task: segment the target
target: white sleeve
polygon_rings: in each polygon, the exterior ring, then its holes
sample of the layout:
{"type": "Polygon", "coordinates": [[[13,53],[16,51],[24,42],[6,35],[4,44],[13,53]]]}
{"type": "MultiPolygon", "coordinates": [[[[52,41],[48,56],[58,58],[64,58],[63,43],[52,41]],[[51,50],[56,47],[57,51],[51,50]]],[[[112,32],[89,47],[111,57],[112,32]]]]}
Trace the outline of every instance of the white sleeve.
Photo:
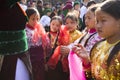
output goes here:
{"type": "Polygon", "coordinates": [[[83,17],[86,13],[87,12],[87,8],[84,6],[83,5],[80,9],[80,17],[82,20],[83,22],[83,17]]]}
{"type": "Polygon", "coordinates": [[[45,18],[46,20],[45,16],[42,16],[40,20],[40,24],[42,24],[43,28],[46,24],[45,23],[45,18]]]}
{"type": "Polygon", "coordinates": [[[81,38],[82,37],[79,38],[75,41],[67,46],[70,50],[71,50],[73,46],[78,44],[81,38]]]}

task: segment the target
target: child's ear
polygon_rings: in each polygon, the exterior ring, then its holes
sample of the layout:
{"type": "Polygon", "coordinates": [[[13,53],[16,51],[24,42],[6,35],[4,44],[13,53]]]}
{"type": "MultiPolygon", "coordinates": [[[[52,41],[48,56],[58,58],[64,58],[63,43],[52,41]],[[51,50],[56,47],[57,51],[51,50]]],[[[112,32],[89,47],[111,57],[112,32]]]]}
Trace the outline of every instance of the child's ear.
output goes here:
{"type": "Polygon", "coordinates": [[[119,18],[117,27],[120,28],[120,20],[119,18]]]}

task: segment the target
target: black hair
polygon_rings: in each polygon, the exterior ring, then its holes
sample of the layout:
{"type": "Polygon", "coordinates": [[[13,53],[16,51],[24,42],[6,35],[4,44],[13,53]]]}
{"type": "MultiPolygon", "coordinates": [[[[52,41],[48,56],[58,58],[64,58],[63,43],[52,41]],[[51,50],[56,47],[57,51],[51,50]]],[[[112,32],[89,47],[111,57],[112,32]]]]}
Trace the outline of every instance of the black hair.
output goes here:
{"type": "Polygon", "coordinates": [[[99,5],[97,4],[91,6],[87,9],[93,12],[95,12],[99,5]]]}
{"type": "Polygon", "coordinates": [[[29,8],[25,11],[28,17],[28,19],[29,19],[31,15],[35,13],[38,14],[40,13],[36,10],[38,9],[33,8],[29,8]]]}
{"type": "Polygon", "coordinates": [[[89,1],[87,4],[87,8],[94,4],[96,4],[96,2],[94,1],[89,1]]]}
{"type": "Polygon", "coordinates": [[[54,20],[58,20],[60,22],[61,26],[63,22],[61,17],[59,16],[54,16],[54,18],[53,16],[50,22],[50,23],[54,20]]]}
{"type": "Polygon", "coordinates": [[[100,6],[100,10],[108,14],[109,14],[116,19],[120,19],[120,0],[107,0],[103,2],[100,6]]]}
{"type": "Polygon", "coordinates": [[[78,24],[79,22],[78,18],[75,13],[71,12],[68,12],[65,18],[65,22],[66,20],[66,19],[70,18],[72,20],[77,22],[78,24]]]}
{"type": "Polygon", "coordinates": [[[103,2],[107,0],[102,0],[102,2],[103,2]]]}
{"type": "Polygon", "coordinates": [[[38,4],[43,4],[43,1],[42,0],[38,0],[37,3],[38,4]]]}

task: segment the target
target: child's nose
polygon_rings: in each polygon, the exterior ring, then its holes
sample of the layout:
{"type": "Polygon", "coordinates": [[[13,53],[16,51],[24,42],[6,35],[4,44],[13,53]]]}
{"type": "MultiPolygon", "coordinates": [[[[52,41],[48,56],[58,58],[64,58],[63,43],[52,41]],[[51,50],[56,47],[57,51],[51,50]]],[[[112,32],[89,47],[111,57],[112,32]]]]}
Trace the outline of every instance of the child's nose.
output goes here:
{"type": "Polygon", "coordinates": [[[97,23],[95,27],[100,28],[101,27],[101,23],[97,23]]]}
{"type": "Polygon", "coordinates": [[[69,22],[68,27],[72,27],[72,23],[71,25],[69,22]]]}
{"type": "Polygon", "coordinates": [[[85,19],[85,24],[89,23],[88,22],[88,19],[85,19]]]}
{"type": "Polygon", "coordinates": [[[35,23],[38,23],[38,20],[34,20],[35,23]]]}

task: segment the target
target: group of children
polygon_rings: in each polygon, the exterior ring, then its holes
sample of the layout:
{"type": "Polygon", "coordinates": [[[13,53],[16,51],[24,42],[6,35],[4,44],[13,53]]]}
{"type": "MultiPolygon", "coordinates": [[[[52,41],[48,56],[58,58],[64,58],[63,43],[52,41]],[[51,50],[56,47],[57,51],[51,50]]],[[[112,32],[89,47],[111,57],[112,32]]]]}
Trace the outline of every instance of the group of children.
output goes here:
{"type": "Polygon", "coordinates": [[[49,79],[48,80],[54,79],[55,80],[64,80],[69,79],[69,72],[67,56],[64,55],[66,52],[64,45],[65,46],[70,45],[68,44],[72,43],[82,35],[82,33],[81,32],[77,30],[78,22],[78,18],[75,14],[71,12],[66,16],[65,21],[65,25],[63,25],[62,20],[63,19],[59,16],[55,16],[51,19],[50,26],[50,31],[46,33],[45,32],[43,28],[39,23],[38,25],[38,21],[40,17],[37,10],[34,8],[30,8],[26,10],[26,14],[27,13],[29,19],[26,25],[26,30],[28,41],[29,51],[32,64],[33,74],[34,74],[33,77],[35,80],[45,80],[41,77],[44,77],[44,70],[46,70],[44,66],[46,63],[48,66],[48,71],[45,72],[45,76],[49,79]],[[50,52],[48,53],[44,53],[49,50],[50,52]],[[43,45],[46,43],[47,43],[47,45],[43,45]],[[57,75],[56,79],[55,76],[55,75],[57,75]],[[49,49],[48,47],[49,45],[49,49]],[[59,64],[60,62],[60,66],[59,64]],[[43,39],[44,38],[46,39],[43,39]],[[47,60],[44,60],[45,59],[47,60]]]}
{"type": "Polygon", "coordinates": [[[120,36],[119,38],[120,33],[119,31],[120,27],[119,16],[119,10],[117,10],[119,7],[120,1],[118,0],[108,0],[104,2],[96,5],[91,6],[87,9],[87,13],[85,15],[85,19],[86,29],[82,32],[81,33],[78,29],[77,31],[78,22],[78,18],[74,12],[74,11],[69,12],[66,16],[64,21],[65,21],[63,26],[62,18],[59,16],[55,16],[51,19],[50,24],[50,31],[46,33],[45,32],[41,25],[37,24],[40,17],[38,13],[35,9],[31,9],[26,10],[27,15],[31,14],[28,16],[29,20],[26,26],[28,26],[26,28],[28,39],[29,47],[29,51],[31,58],[32,65],[34,77],[35,80],[45,80],[43,79],[50,80],[74,80],[74,79],[78,80],[82,79],[83,80],[87,79],[88,80],[92,78],[97,79],[107,80],[112,79],[119,79],[120,73],[119,68],[120,70],[120,64],[119,66],[120,58],[118,50],[119,52],[119,47],[115,46],[119,46],[119,42],[120,36]],[[72,74],[76,74],[74,68],[76,66],[76,68],[80,68],[79,66],[83,69],[77,69],[82,71],[81,72],[82,77],[76,75],[72,75],[72,74]],[[72,65],[72,62],[77,63],[71,60],[74,60],[70,57],[76,58],[74,56],[78,57],[78,62],[82,63],[78,66],[74,65],[72,65]],[[49,52],[45,54],[46,50],[49,50],[49,52]],[[116,53],[115,51],[117,47],[118,51],[116,53]],[[47,45],[43,44],[47,42],[47,45]],[[46,78],[42,77],[45,76],[46,78]]]}
{"type": "MultiPolygon", "coordinates": [[[[119,72],[120,67],[119,63],[120,63],[119,49],[120,31],[119,12],[118,8],[120,3],[119,0],[108,0],[98,5],[94,5],[88,8],[86,13],[85,18],[86,29],[82,32],[81,33],[78,29],[77,31],[78,22],[78,18],[74,12],[74,11],[69,12],[66,16],[64,21],[65,21],[63,26],[62,20],[63,21],[61,17],[57,16],[55,16],[51,19],[50,24],[50,31],[46,33],[47,37],[45,37],[46,39],[44,43],[42,39],[43,32],[45,31],[40,31],[40,35],[35,36],[35,34],[39,34],[39,31],[36,32],[35,30],[38,29],[35,25],[30,25],[32,24],[28,22],[27,27],[31,29],[29,34],[28,30],[27,33],[29,35],[33,35],[38,38],[36,42],[36,47],[35,45],[31,45],[35,41],[31,42],[29,42],[33,39],[35,39],[34,37],[28,38],[29,45],[32,46],[28,49],[30,50],[31,61],[32,63],[33,72],[35,80],[44,80],[44,79],[44,75],[46,77],[45,79],[48,80],[76,80],[80,80],[99,79],[105,80],[110,79],[120,79],[119,75],[120,71],[119,72]],[[43,47],[42,44],[46,43],[46,40],[48,44],[43,47]],[[51,51],[45,54],[46,50],[47,50],[51,51]],[[113,52],[117,49],[116,48],[118,49],[117,52],[113,52]],[[80,74],[75,74],[80,71],[80,74]],[[78,67],[77,63],[80,63],[78,67]],[[76,69],[75,71],[75,66],[76,66],[77,70],[76,69]],[[48,65],[45,67],[46,63],[48,65]],[[48,47],[49,45],[49,48],[45,48],[48,47]],[[29,27],[32,26],[32,28],[29,27]],[[110,6],[107,5],[109,4],[110,6]],[[75,60],[78,59],[77,61],[75,60]],[[75,64],[76,63],[77,67],[75,64]]],[[[39,18],[38,14],[34,13],[33,15],[32,13],[30,18],[29,16],[29,21],[31,20],[36,21],[35,24],[37,24],[39,18]]],[[[38,30],[44,30],[42,28],[38,30]]],[[[38,26],[41,27],[43,26],[38,26]]]]}
{"type": "MultiPolygon", "coordinates": [[[[22,64],[22,68],[24,65],[24,71],[27,77],[27,80],[80,80],[119,80],[120,78],[120,14],[120,9],[119,11],[120,5],[120,1],[118,0],[107,0],[103,2],[102,3],[90,6],[87,10],[87,12],[85,15],[85,19],[86,29],[81,32],[77,29],[79,23],[77,14],[73,11],[68,12],[66,16],[65,17],[64,23],[60,16],[55,16],[51,19],[50,24],[50,28],[48,32],[46,32],[43,26],[39,23],[40,15],[36,8],[28,8],[26,11],[26,15],[27,13],[28,20],[26,24],[25,31],[27,36],[28,48],[28,53],[24,54],[17,54],[14,58],[13,54],[4,54],[8,56],[5,56],[0,56],[0,63],[4,57],[4,60],[5,58],[3,65],[0,68],[0,78],[4,79],[3,78],[5,74],[4,70],[6,70],[7,66],[5,66],[9,61],[5,61],[6,60],[9,60],[13,58],[16,64],[13,68],[16,66],[16,69],[15,80],[20,80],[16,78],[18,78],[19,68],[18,64],[22,64]],[[30,63],[31,61],[32,68],[32,72],[31,69],[30,63]],[[30,62],[29,61],[29,56],[27,55],[30,55],[30,62]],[[25,63],[21,63],[22,60],[25,63]]],[[[12,32],[14,31],[15,27],[14,28],[14,29],[10,31],[9,30],[10,35],[13,35],[14,37],[13,33],[17,33],[15,35],[20,34],[18,35],[23,34],[24,31],[12,32]]],[[[3,30],[4,31],[0,31],[0,34],[6,34],[8,38],[7,32],[3,30]]],[[[4,48],[0,47],[0,54],[4,53],[2,49],[4,48]]],[[[15,40],[15,42],[19,43],[21,41],[15,40]]],[[[7,43],[4,42],[5,45],[9,43],[10,45],[9,40],[7,43]]],[[[2,39],[0,39],[1,40],[0,44],[3,44],[2,39]]],[[[13,74],[12,77],[10,80],[13,80],[13,74]]],[[[18,4],[15,5],[19,8],[18,4]]],[[[13,6],[12,8],[17,8],[13,6]]],[[[22,52],[17,51],[20,53],[22,52]]],[[[10,66],[12,65],[7,65],[10,66]]]]}

